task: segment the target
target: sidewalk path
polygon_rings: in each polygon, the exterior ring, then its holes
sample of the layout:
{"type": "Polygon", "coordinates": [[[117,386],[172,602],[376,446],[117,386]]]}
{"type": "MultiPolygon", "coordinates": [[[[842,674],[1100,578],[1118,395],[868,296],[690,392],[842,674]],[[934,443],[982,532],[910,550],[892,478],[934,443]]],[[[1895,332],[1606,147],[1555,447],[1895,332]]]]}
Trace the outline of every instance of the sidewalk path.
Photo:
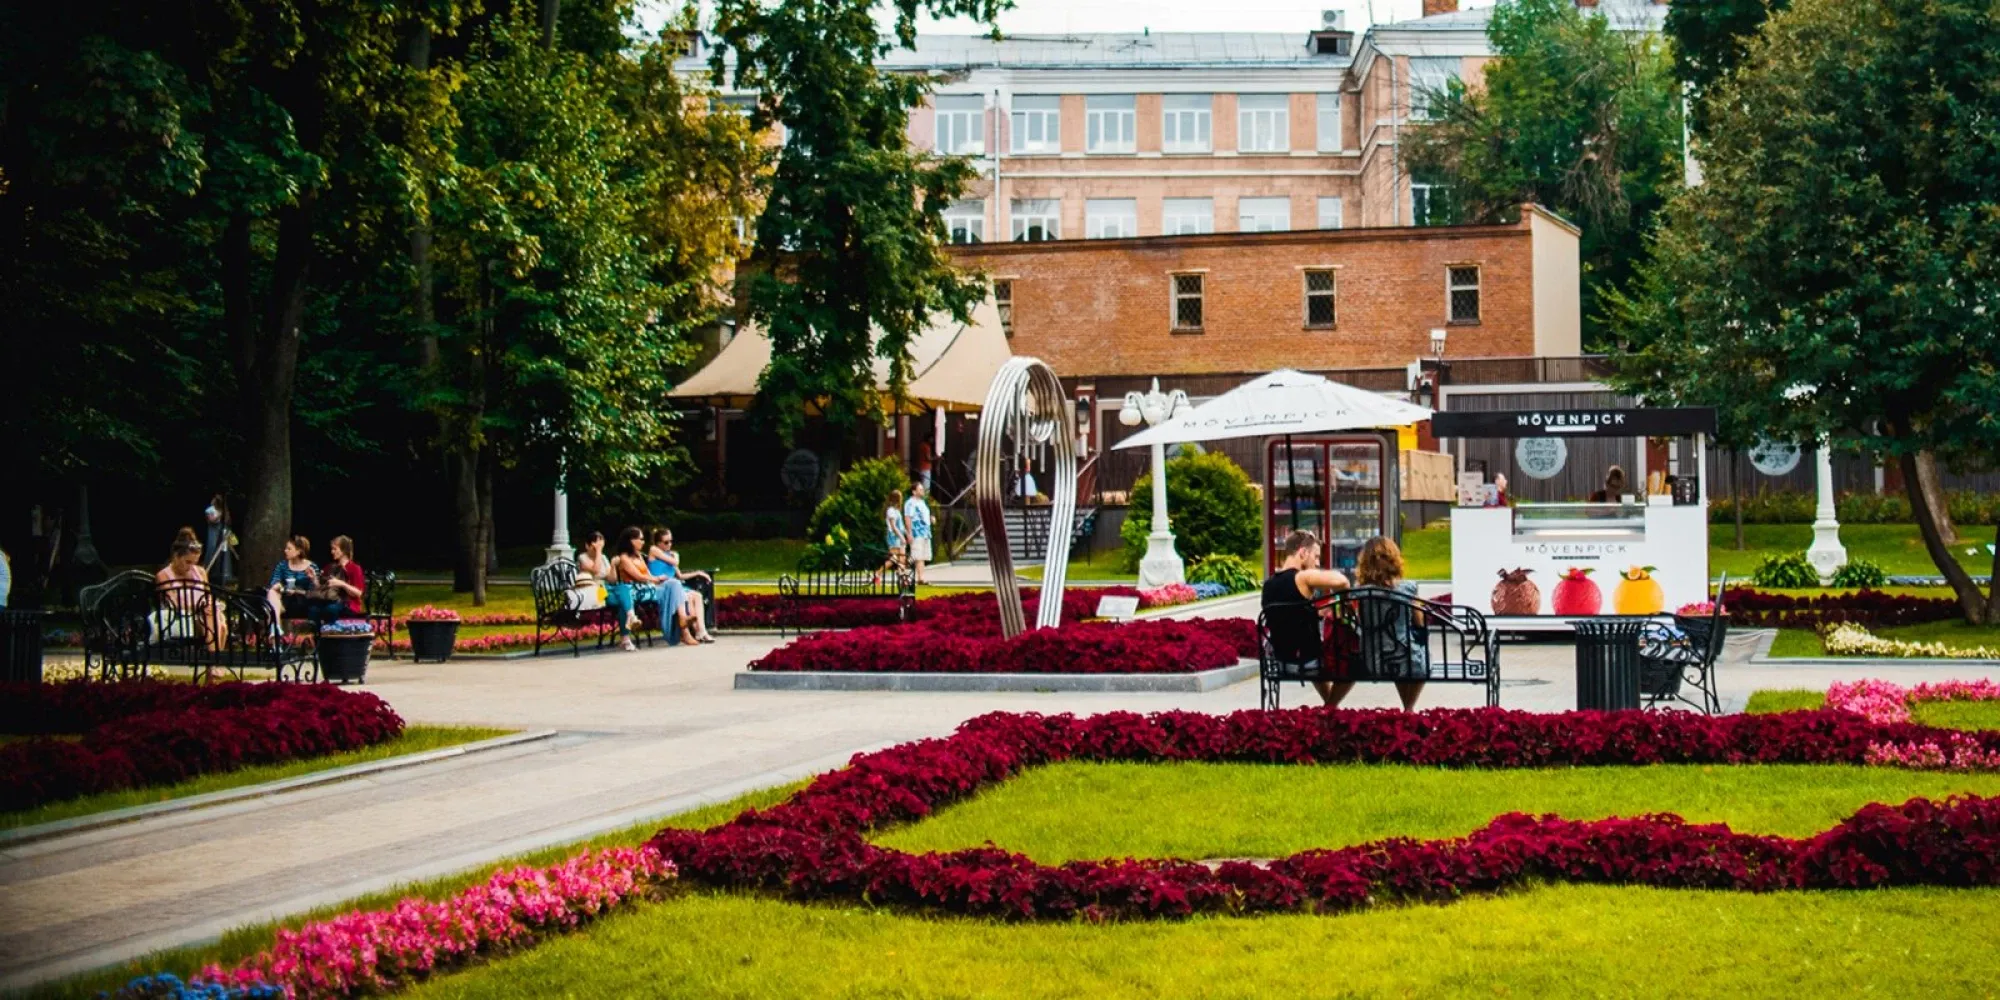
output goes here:
{"type": "MultiPolygon", "coordinates": [[[[367,686],[413,722],[558,729],[556,740],[21,846],[0,854],[0,987],[16,987],[214,936],[235,926],[294,913],[407,881],[471,868],[510,855],[635,823],[836,767],[854,752],[949,731],[964,719],[989,711],[1230,710],[1255,707],[1258,687],[1249,682],[1202,694],[991,694],[733,691],[731,675],[780,641],[774,636],[733,636],[709,646],[517,661],[411,665],[406,661],[376,663],[367,686]]],[[[1574,705],[1572,654],[1567,646],[1510,646],[1504,651],[1504,706],[1556,711],[1574,705]]],[[[1854,668],[1724,668],[1725,702],[1738,708],[1751,690],[1767,687],[1817,687],[1866,674],[1854,668]]],[[[1949,677],[2000,676],[2000,670],[1944,667],[1896,669],[1892,679],[1905,683],[1949,677]]],[[[1441,684],[1424,693],[1425,706],[1481,705],[1479,688],[1441,684]]],[[[1367,685],[1353,697],[1356,707],[1392,707],[1396,696],[1388,685],[1367,685]]],[[[1254,614],[1253,603],[1203,607],[1202,614],[1254,614]]],[[[1303,688],[1287,688],[1286,704],[1302,704],[1303,688]]],[[[1747,642],[1732,645],[1732,658],[1747,657],[1747,642]]]]}

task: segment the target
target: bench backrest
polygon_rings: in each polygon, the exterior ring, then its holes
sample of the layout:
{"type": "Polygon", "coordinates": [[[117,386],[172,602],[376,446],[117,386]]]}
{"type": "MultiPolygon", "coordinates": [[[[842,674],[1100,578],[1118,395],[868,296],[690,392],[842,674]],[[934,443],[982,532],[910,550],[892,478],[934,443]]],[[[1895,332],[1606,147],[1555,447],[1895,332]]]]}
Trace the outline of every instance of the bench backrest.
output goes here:
{"type": "Polygon", "coordinates": [[[566,559],[560,559],[533,569],[530,574],[531,587],[538,617],[545,620],[570,608],[570,592],[576,583],[577,567],[574,562],[566,559]]]}
{"type": "Polygon", "coordinates": [[[114,666],[133,667],[166,664],[248,667],[273,664],[287,640],[274,629],[273,613],[264,593],[231,591],[206,582],[189,580],[159,581],[144,573],[131,570],[79,594],[86,651],[114,666]]]}
{"type": "Polygon", "coordinates": [[[1441,604],[1392,589],[1364,585],[1338,593],[1320,603],[1330,623],[1329,651],[1348,675],[1358,679],[1403,677],[1413,663],[1423,666],[1429,674],[1441,677],[1458,673],[1471,652],[1484,650],[1492,633],[1483,615],[1473,609],[1441,604]]]}
{"type": "Polygon", "coordinates": [[[366,584],[362,599],[365,614],[371,618],[393,618],[396,578],[394,571],[366,571],[365,576],[366,584]]]}
{"type": "Polygon", "coordinates": [[[887,589],[876,582],[873,570],[803,570],[793,574],[780,575],[779,596],[789,598],[810,598],[892,596],[908,591],[914,592],[914,572],[907,570],[896,572],[887,589]]]}

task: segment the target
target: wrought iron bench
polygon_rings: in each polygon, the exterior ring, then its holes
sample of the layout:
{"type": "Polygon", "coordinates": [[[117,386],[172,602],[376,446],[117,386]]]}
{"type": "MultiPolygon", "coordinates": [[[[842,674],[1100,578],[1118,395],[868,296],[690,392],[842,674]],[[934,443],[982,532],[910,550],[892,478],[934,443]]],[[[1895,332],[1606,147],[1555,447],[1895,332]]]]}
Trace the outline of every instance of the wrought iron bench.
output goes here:
{"type": "Polygon", "coordinates": [[[152,575],[129,570],[79,593],[86,675],[108,680],[147,676],[154,667],[177,667],[191,669],[197,682],[208,681],[219,669],[240,680],[251,670],[270,669],[277,680],[310,681],[318,678],[310,641],[283,630],[263,592],[231,591],[198,581],[155,581],[152,575]]]}
{"type": "Polygon", "coordinates": [[[1499,705],[1500,660],[1498,639],[1483,615],[1474,609],[1436,603],[1385,588],[1359,587],[1315,601],[1269,607],[1259,614],[1261,707],[1278,709],[1283,682],[1315,683],[1422,681],[1428,683],[1463,683],[1484,685],[1488,707],[1499,705]],[[1312,615],[1320,643],[1313,650],[1282,650],[1274,643],[1271,620],[1274,615],[1312,615]]]}
{"type": "Polygon", "coordinates": [[[802,570],[795,573],[781,575],[778,582],[780,600],[777,619],[781,635],[804,631],[803,614],[807,604],[826,601],[895,599],[898,603],[898,621],[906,623],[913,619],[916,597],[914,572],[904,569],[878,581],[872,570],[858,569],[828,570],[802,570]]]}
{"type": "Polygon", "coordinates": [[[1727,637],[1728,621],[1721,598],[1727,578],[1725,573],[1716,589],[1712,612],[1706,617],[1674,615],[1675,624],[1671,627],[1659,622],[1649,622],[1640,635],[1640,693],[1646,709],[1686,707],[1712,716],[1722,712],[1715,668],[1727,637]]]}
{"type": "MultiPolygon", "coordinates": [[[[574,656],[580,655],[580,636],[594,632],[595,648],[601,648],[618,632],[617,609],[609,606],[581,608],[574,586],[577,573],[576,563],[565,559],[534,568],[530,576],[536,611],[534,653],[538,657],[544,645],[567,641],[574,656]]],[[[657,599],[636,602],[634,610],[640,622],[632,631],[650,644],[659,631],[660,608],[657,599]]]]}

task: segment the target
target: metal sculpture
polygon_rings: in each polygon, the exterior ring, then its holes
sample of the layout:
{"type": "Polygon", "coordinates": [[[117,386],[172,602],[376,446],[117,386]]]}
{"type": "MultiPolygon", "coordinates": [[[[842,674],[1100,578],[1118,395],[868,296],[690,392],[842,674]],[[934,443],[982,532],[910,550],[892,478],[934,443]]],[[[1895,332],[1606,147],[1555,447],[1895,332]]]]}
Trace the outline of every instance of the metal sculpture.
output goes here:
{"type": "Polygon", "coordinates": [[[1025,611],[1015,576],[1004,510],[1005,491],[1004,462],[1008,457],[1007,440],[1011,435],[1015,455],[1037,448],[1053,448],[1055,480],[1050,491],[1052,506],[1036,626],[1051,628],[1060,625],[1067,563],[1073,531],[1078,480],[1076,440],[1069,401],[1054,371],[1038,358],[1014,357],[1004,364],[992,382],[982,409],[976,460],[975,493],[997,595],[1003,637],[1012,638],[1026,630],[1025,611]]]}

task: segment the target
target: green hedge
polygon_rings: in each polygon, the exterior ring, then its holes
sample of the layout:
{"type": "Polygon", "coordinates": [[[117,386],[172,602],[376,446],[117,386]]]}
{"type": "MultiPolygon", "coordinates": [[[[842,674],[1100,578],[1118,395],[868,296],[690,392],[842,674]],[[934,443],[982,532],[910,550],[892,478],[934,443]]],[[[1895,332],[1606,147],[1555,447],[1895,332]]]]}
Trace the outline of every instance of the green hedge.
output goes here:
{"type": "MultiPolygon", "coordinates": [[[[1814,494],[1796,491],[1760,491],[1744,497],[1744,522],[1758,524],[1786,524],[1809,523],[1815,518],[1817,502],[1814,494]]],[[[1847,493],[1836,496],[1836,514],[1842,523],[1862,524],[1913,523],[1909,501],[1904,494],[1847,493]]],[[[1961,526],[1990,526],[2000,522],[2000,494],[1986,494],[1970,491],[1947,492],[1947,509],[1954,523],[1961,526]]],[[[1710,493],[1710,516],[1713,523],[1734,523],[1734,503],[1729,496],[1710,493]]]]}
{"type": "MultiPolygon", "coordinates": [[[[1212,452],[1172,458],[1166,463],[1169,523],[1176,538],[1176,550],[1188,561],[1215,554],[1257,557],[1262,536],[1262,515],[1257,494],[1247,474],[1222,452],[1212,452]]],[[[1149,470],[1135,481],[1129,494],[1131,505],[1120,531],[1127,569],[1135,568],[1144,555],[1151,526],[1152,477],[1149,470]]]]}

